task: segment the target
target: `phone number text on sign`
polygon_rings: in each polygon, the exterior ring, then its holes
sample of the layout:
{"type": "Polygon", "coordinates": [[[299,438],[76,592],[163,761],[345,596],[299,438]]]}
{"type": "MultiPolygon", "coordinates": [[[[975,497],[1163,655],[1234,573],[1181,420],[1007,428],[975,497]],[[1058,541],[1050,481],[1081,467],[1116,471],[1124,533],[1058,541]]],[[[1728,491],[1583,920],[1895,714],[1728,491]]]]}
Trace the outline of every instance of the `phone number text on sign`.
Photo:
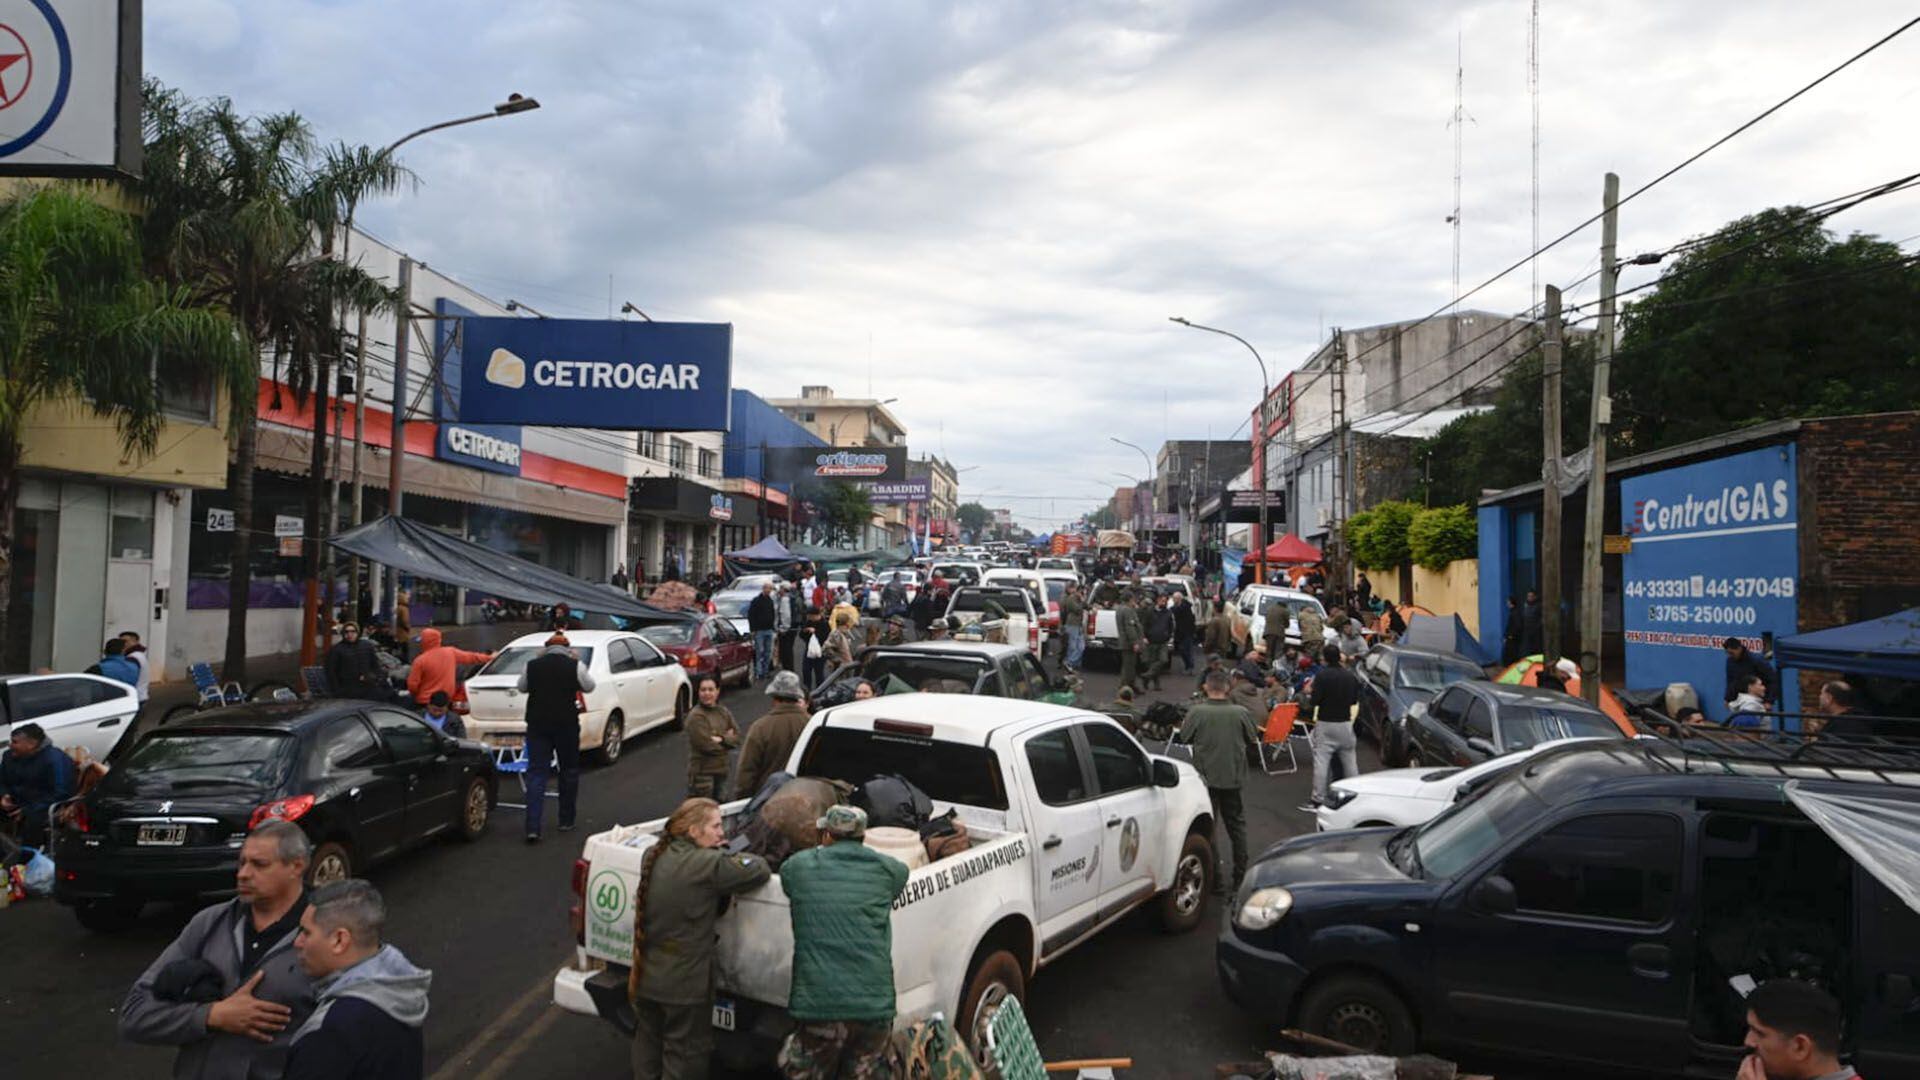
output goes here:
{"type": "Polygon", "coordinates": [[[1732,627],[1751,626],[1758,621],[1758,613],[1754,607],[1744,606],[1656,604],[1647,606],[1647,618],[1649,623],[1705,623],[1732,627]]]}
{"type": "Polygon", "coordinates": [[[1628,599],[1679,599],[1724,598],[1739,599],[1792,598],[1796,591],[1796,580],[1790,576],[1768,577],[1743,577],[1708,579],[1703,574],[1680,578],[1633,580],[1625,582],[1624,593],[1628,599]]]}

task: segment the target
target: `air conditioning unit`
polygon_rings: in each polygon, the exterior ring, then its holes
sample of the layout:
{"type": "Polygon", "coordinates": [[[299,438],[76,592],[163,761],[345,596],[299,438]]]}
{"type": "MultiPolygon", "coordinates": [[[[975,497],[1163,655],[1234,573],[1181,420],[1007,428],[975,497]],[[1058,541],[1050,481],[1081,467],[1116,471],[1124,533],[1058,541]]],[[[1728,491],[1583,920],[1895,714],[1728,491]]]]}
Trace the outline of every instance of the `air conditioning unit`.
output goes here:
{"type": "Polygon", "coordinates": [[[1326,508],[1322,508],[1317,512],[1315,523],[1318,528],[1324,529],[1330,527],[1332,523],[1332,513],[1330,509],[1326,508]]]}

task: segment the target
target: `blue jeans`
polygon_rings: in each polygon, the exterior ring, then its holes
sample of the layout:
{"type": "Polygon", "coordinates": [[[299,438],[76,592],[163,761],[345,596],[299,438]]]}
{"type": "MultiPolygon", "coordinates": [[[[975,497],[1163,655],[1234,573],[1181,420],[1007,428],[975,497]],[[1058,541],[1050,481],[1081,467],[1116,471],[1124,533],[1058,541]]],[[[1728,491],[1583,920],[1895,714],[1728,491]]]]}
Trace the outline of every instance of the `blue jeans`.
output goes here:
{"type": "Polygon", "coordinates": [[[580,771],[578,726],[557,738],[550,735],[529,730],[526,736],[526,832],[530,835],[541,834],[545,794],[554,759],[558,760],[559,824],[563,827],[572,827],[575,818],[580,771]]]}
{"type": "Polygon", "coordinates": [[[754,658],[754,678],[763,678],[768,674],[772,663],[773,648],[777,632],[773,630],[759,630],[753,632],[754,658]]]}
{"type": "Polygon", "coordinates": [[[1084,627],[1076,624],[1063,627],[1066,639],[1066,649],[1063,662],[1068,668],[1078,669],[1081,665],[1084,655],[1086,644],[1084,627]]]}

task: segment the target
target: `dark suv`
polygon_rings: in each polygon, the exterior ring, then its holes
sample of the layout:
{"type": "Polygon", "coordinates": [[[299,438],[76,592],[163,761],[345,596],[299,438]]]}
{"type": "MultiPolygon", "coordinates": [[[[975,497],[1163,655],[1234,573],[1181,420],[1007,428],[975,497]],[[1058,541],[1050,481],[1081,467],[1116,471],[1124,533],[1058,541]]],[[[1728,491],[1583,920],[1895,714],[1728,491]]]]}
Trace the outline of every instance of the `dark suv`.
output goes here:
{"type": "Polygon", "coordinates": [[[1228,995],[1263,1021],[1291,1025],[1377,1051],[1399,1053],[1421,1045],[1460,1047],[1669,1073],[1732,1076],[1741,1055],[1745,1010],[1736,986],[1789,975],[1822,984],[1844,1003],[1849,1047],[1863,1075],[1920,1076],[1920,915],[1902,899],[1913,894],[1897,855],[1902,840],[1875,844],[1886,828],[1914,843],[1913,828],[1889,824],[1920,812],[1920,750],[1848,749],[1835,740],[1689,738],[1582,743],[1549,751],[1422,826],[1307,835],[1272,848],[1250,869],[1217,942],[1217,969],[1228,995]],[[1886,825],[1852,822],[1850,811],[1878,808],[1886,825]]]}
{"type": "Polygon", "coordinates": [[[1406,717],[1415,705],[1423,705],[1455,682],[1486,680],[1484,671],[1470,659],[1455,653],[1398,644],[1373,646],[1354,667],[1366,692],[1361,696],[1358,727],[1374,739],[1384,765],[1401,768],[1407,761],[1406,717]]]}
{"type": "Polygon", "coordinates": [[[250,828],[269,817],[298,822],[315,845],[308,874],[315,885],[340,880],[425,838],[448,833],[475,840],[483,833],[498,790],[492,758],[481,745],[445,736],[405,709],[365,701],[330,700],[295,704],[252,704],[205,712],[146,734],[78,804],[55,838],[56,895],[89,929],[114,930],[131,922],[148,900],[207,900],[232,895],[238,849],[250,828]]]}

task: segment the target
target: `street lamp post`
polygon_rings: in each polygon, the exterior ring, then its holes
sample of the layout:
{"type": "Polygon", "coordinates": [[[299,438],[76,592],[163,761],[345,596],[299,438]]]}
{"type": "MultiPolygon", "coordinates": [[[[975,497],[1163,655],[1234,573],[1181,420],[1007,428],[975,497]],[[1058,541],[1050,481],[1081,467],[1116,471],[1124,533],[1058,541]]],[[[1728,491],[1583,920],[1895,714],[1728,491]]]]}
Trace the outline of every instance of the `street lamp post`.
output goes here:
{"type": "Polygon", "coordinates": [[[1262,392],[1258,409],[1258,427],[1257,444],[1261,450],[1259,466],[1256,472],[1256,496],[1260,504],[1260,525],[1259,548],[1256,560],[1256,580],[1264,584],[1267,579],[1266,549],[1270,542],[1266,476],[1268,464],[1268,421],[1267,406],[1270,393],[1270,380],[1262,358],[1255,347],[1245,339],[1229,331],[1195,323],[1183,317],[1174,316],[1168,320],[1193,329],[1201,330],[1232,338],[1247,348],[1254,356],[1260,368],[1262,383],[1262,392]]]}
{"type": "Polygon", "coordinates": [[[1154,463],[1145,450],[1137,445],[1110,435],[1110,441],[1133,449],[1142,456],[1144,462],[1147,466],[1146,479],[1143,485],[1147,491],[1148,507],[1142,531],[1152,532],[1153,523],[1153,497],[1154,463]]]}

